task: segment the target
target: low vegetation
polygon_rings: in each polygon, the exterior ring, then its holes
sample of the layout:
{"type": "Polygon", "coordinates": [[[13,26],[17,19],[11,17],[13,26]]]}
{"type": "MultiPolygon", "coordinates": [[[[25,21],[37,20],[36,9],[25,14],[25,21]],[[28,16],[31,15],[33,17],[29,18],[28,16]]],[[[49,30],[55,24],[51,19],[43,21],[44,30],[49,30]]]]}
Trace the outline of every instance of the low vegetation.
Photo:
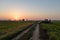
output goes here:
{"type": "Polygon", "coordinates": [[[21,30],[22,30],[32,24],[34,23],[30,21],[31,22],[27,21],[29,22],[25,21],[0,21],[0,39],[1,39],[9,35],[11,35],[21,30]]]}
{"type": "Polygon", "coordinates": [[[48,24],[44,23],[41,24],[44,29],[47,29],[49,37],[49,40],[60,40],[60,21],[53,21],[52,24],[50,24],[46,23],[48,24]]]}

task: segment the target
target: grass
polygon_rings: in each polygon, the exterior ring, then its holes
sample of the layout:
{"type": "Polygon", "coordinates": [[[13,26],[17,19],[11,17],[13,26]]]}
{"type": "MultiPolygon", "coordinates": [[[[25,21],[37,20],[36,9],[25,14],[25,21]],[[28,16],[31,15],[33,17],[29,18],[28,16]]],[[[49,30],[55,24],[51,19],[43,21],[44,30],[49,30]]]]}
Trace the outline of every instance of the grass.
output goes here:
{"type": "Polygon", "coordinates": [[[53,24],[45,24],[43,23],[41,24],[43,28],[44,28],[48,30],[49,40],[60,40],[60,21],[54,21],[53,24]]]}
{"type": "Polygon", "coordinates": [[[25,36],[24,34],[20,39],[21,40],[29,40],[31,38],[36,25],[30,26],[32,27],[26,34],[25,32],[25,36]]]}
{"type": "Polygon", "coordinates": [[[27,22],[19,21],[21,22],[17,21],[0,21],[0,39],[1,39],[9,35],[11,35],[19,31],[24,29],[25,28],[29,25],[33,24],[33,22],[27,22]]]}

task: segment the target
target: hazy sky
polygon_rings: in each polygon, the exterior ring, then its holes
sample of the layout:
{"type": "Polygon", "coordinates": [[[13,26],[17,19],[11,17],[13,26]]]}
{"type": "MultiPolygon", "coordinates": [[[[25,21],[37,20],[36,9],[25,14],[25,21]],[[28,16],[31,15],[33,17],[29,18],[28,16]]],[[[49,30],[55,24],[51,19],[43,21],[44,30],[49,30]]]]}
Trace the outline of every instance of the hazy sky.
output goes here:
{"type": "Polygon", "coordinates": [[[43,19],[47,18],[52,19],[56,19],[60,20],[60,0],[0,0],[0,19],[9,19],[13,20],[14,19],[18,20],[19,19],[24,19],[22,18],[27,19],[43,19]]]}

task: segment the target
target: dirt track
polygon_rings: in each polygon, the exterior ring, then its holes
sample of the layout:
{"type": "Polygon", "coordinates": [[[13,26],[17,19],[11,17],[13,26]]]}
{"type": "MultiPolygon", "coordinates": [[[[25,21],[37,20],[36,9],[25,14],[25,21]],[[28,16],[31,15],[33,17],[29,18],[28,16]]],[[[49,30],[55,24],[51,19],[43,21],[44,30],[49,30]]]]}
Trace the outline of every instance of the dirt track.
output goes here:
{"type": "Polygon", "coordinates": [[[27,29],[20,34],[16,36],[18,37],[16,37],[11,40],[49,40],[49,35],[48,37],[47,30],[45,29],[43,29],[41,25],[38,24],[40,23],[36,23],[36,24],[27,29]]]}
{"type": "Polygon", "coordinates": [[[15,35],[17,36],[12,36],[12,37],[5,40],[49,40],[49,37],[47,33],[47,30],[42,28],[41,24],[38,22],[34,24],[30,26],[28,26],[30,27],[21,32],[17,34],[15,35]]]}

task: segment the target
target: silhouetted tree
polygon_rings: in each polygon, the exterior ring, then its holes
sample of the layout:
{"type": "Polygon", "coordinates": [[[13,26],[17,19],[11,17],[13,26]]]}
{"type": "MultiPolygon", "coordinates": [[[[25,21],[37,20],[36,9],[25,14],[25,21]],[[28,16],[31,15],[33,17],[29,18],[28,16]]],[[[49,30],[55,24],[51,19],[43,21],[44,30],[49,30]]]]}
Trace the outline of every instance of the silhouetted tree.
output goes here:
{"type": "Polygon", "coordinates": [[[51,20],[49,20],[49,23],[51,23],[51,20]]]}
{"type": "Polygon", "coordinates": [[[45,19],[45,23],[49,23],[49,20],[47,19],[45,19]]]}
{"type": "Polygon", "coordinates": [[[51,23],[51,20],[45,19],[45,20],[41,22],[43,23],[51,23]]]}
{"type": "Polygon", "coordinates": [[[25,21],[25,19],[22,19],[22,21],[25,21]]]}

